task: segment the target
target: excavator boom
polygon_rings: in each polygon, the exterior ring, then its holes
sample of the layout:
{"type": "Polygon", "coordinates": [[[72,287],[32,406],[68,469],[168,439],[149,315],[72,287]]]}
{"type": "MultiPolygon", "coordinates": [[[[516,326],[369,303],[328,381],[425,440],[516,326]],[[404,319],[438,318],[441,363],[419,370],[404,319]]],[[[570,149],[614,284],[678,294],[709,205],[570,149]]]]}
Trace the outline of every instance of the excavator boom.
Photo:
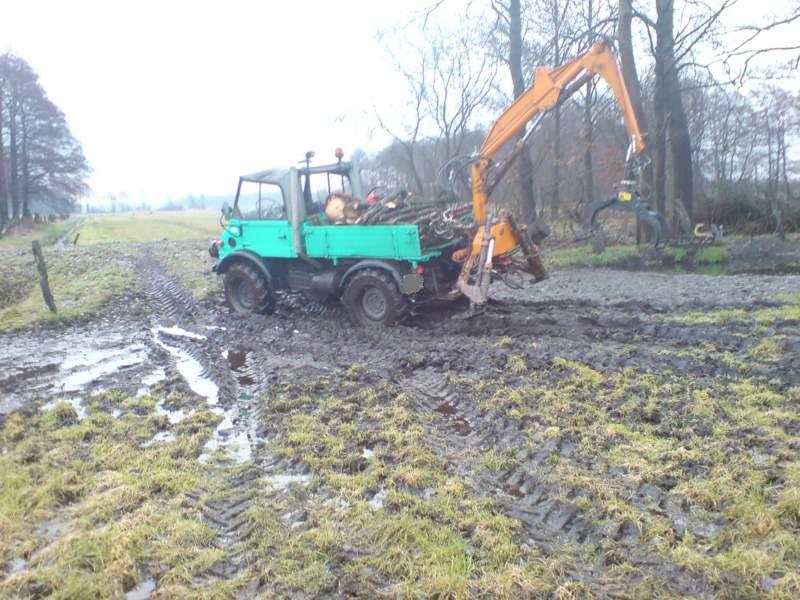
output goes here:
{"type": "Polygon", "coordinates": [[[631,148],[634,156],[639,156],[645,151],[646,145],[619,65],[605,40],[600,39],[587,51],[568,63],[550,70],[544,67],[538,67],[532,84],[503,112],[490,129],[479,152],[479,157],[472,166],[473,214],[476,223],[484,223],[489,194],[486,184],[486,173],[494,156],[505,144],[515,138],[528,124],[565,101],[590,79],[598,75],[609,84],[621,109],[625,125],[631,140],[631,148]]]}
{"type": "Polygon", "coordinates": [[[484,304],[488,298],[488,286],[495,261],[503,263],[503,268],[514,264],[539,278],[544,276],[544,268],[533,241],[523,227],[517,227],[511,215],[502,215],[499,220],[493,220],[487,209],[492,191],[514,161],[525,149],[527,141],[544,115],[564,102],[592,78],[599,77],[605,80],[611,88],[619,104],[630,140],[624,178],[617,196],[591,203],[589,223],[594,226],[594,218],[599,211],[611,207],[620,208],[636,213],[653,227],[657,245],[668,233],[668,226],[663,218],[641,202],[636,188],[635,167],[646,146],[618,61],[605,40],[600,38],[589,50],[567,63],[552,69],[537,67],[533,82],[500,116],[490,129],[480,150],[471,165],[473,219],[477,228],[469,254],[463,264],[456,287],[475,304],[484,304]],[[502,164],[494,164],[495,155],[509,142],[519,137],[511,152],[502,164]],[[511,257],[519,251],[525,257],[522,265],[511,257]],[[492,168],[494,174],[491,183],[488,178],[492,168]]]}

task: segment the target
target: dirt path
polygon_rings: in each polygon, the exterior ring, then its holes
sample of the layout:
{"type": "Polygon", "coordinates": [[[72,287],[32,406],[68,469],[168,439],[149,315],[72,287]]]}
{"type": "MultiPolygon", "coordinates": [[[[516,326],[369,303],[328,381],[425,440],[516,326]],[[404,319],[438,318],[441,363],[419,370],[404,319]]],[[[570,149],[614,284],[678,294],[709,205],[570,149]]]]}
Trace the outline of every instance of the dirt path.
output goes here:
{"type": "MultiPolygon", "coordinates": [[[[497,289],[498,304],[472,320],[452,308],[419,314],[390,331],[353,330],[339,310],[306,305],[285,297],[274,316],[243,318],[227,313],[219,296],[196,302],[145,248],[136,265],[144,292],[90,327],[5,335],[0,346],[0,413],[31,409],[61,397],[79,406],[87,394],[110,388],[131,393],[173,380],[220,419],[197,458],[222,478],[224,492],[197,489],[188,495],[190,505],[199,509],[216,532],[215,544],[225,557],[213,563],[206,576],[237,583],[240,597],[287,591],[279,575],[256,576],[253,570],[259,533],[251,514],[266,502],[282,510],[288,536],[331,526],[318,520],[352,501],[337,479],[372,472],[377,451],[384,470],[355,496],[372,510],[399,511],[396,494],[401,489],[422,507],[440,494],[437,484],[404,479],[395,471],[415,462],[384,433],[386,411],[407,408],[428,468],[437,470],[431,481],[457,482],[469,502],[490,503],[493,512],[511,520],[517,552],[560,562],[557,570],[543,578],[567,590],[578,584],[586,593],[625,597],[632,588],[709,598],[740,580],[727,574],[717,581],[708,569],[688,569],[676,549],[689,537],[708,554],[732,522],[725,503],[688,501],[687,481],[697,485],[728,463],[703,460],[699,448],[718,448],[708,437],[712,429],[731,424],[719,446],[746,453],[774,477],[782,477],[786,447],[757,428],[742,430],[727,407],[712,408],[705,419],[688,408],[707,389],[727,398],[751,385],[783,395],[800,385],[800,327],[794,313],[781,312],[780,294],[800,294],[800,277],[670,275],[580,270],[557,273],[544,283],[522,291],[497,289]],[[340,430],[352,462],[334,462],[320,440],[333,422],[340,430]],[[298,451],[301,421],[312,418],[319,440],[298,451]],[[351,413],[366,390],[373,390],[367,409],[351,413]],[[720,309],[729,311],[718,319],[702,319],[720,309]]],[[[366,551],[357,537],[349,551],[328,559],[325,569],[338,584],[298,595],[347,596],[350,582],[362,596],[394,590],[391,572],[373,566],[353,580],[346,565],[366,551]]],[[[190,407],[161,402],[160,409],[175,425],[190,407]]],[[[796,415],[784,425],[790,439],[800,429],[796,415]]],[[[779,577],[756,582],[760,592],[779,585],[779,577]]]]}

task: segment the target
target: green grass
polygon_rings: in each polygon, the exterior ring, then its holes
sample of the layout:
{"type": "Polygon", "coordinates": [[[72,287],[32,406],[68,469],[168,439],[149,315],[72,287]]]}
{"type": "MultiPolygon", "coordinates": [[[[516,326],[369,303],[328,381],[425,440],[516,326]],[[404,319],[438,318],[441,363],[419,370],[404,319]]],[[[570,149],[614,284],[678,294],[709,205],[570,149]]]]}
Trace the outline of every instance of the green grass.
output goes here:
{"type": "Polygon", "coordinates": [[[718,268],[723,266],[727,259],[727,251],[725,246],[707,246],[692,250],[681,247],[667,247],[655,254],[652,246],[618,245],[608,247],[600,253],[594,253],[588,244],[561,248],[545,252],[545,262],[547,267],[554,270],[579,267],[590,268],[625,266],[635,266],[639,263],[643,264],[651,264],[655,261],[660,264],[675,265],[678,270],[680,265],[718,268]]]}
{"type": "Polygon", "coordinates": [[[589,245],[574,246],[545,252],[544,259],[547,268],[553,270],[580,267],[606,267],[625,262],[639,255],[639,248],[634,245],[628,246],[610,246],[600,253],[594,253],[589,245]]]}
{"type": "Polygon", "coordinates": [[[14,258],[14,269],[9,265],[3,268],[4,286],[0,286],[7,301],[0,304],[0,332],[27,328],[42,323],[71,321],[88,317],[99,311],[111,298],[128,290],[137,284],[137,279],[128,261],[113,251],[89,251],[79,248],[70,248],[57,252],[45,252],[48,269],[48,278],[58,311],[56,315],[49,311],[44,302],[39,285],[39,277],[31,257],[14,258]]]}
{"type": "MultiPolygon", "coordinates": [[[[770,577],[775,580],[772,598],[795,598],[798,590],[797,566],[800,555],[800,464],[796,458],[794,428],[800,390],[734,373],[730,378],[709,378],[663,372],[657,374],[628,369],[599,372],[579,363],[557,358],[549,369],[528,372],[522,381],[505,373],[487,381],[454,380],[463,398],[484,398],[484,406],[528,425],[529,446],[541,449],[549,438],[572,440],[576,445],[575,456],[566,460],[556,452],[536,470],[542,481],[563,489],[564,498],[577,497],[574,503],[596,523],[632,522],[646,547],[663,557],[664,562],[687,570],[708,581],[720,597],[767,597],[770,577]],[[681,532],[662,510],[646,510],[641,502],[632,501],[640,484],[670,481],[678,482],[669,495],[692,516],[681,532]],[[695,528],[714,523],[718,532],[708,536],[695,535],[695,528]]],[[[781,350],[767,334],[755,333],[751,339],[751,363],[770,362],[781,350]]],[[[725,364],[725,356],[707,347],[697,359],[725,364]]],[[[602,541],[596,552],[614,552],[614,541],[602,541]]]]}
{"type": "Polygon", "coordinates": [[[362,597],[431,598],[501,598],[544,597],[558,586],[537,550],[521,547],[516,538],[520,524],[499,512],[491,499],[471,495],[468,482],[448,472],[448,465],[434,454],[420,420],[409,399],[396,387],[387,383],[370,383],[373,377],[362,369],[348,371],[343,382],[307,380],[282,387],[272,399],[268,427],[277,430],[270,447],[275,456],[302,462],[312,468],[311,495],[300,489],[283,494],[268,494],[248,513],[254,532],[247,546],[259,580],[267,582],[275,597],[325,597],[340,589],[355,589],[362,597]],[[294,526],[280,517],[287,511],[300,509],[305,513],[304,522],[294,526]],[[382,506],[369,502],[382,489],[382,506]],[[365,446],[374,449],[367,459],[362,452],[365,446]],[[315,498],[335,498],[321,502],[315,498]]]}
{"type": "Polygon", "coordinates": [[[96,214],[88,215],[79,230],[80,236],[78,243],[80,245],[103,243],[196,240],[210,240],[219,236],[220,230],[217,212],[212,210],[189,210],[185,211],[159,211],[110,214],[96,214]]]}
{"type": "Polygon", "coordinates": [[[185,289],[191,293],[194,298],[203,299],[212,295],[219,289],[218,276],[210,270],[214,262],[208,252],[208,240],[197,241],[173,242],[155,245],[152,249],[157,256],[159,261],[165,266],[171,276],[175,277],[185,289]]]}
{"type": "MultiPolygon", "coordinates": [[[[693,313],[671,317],[671,320],[689,324],[723,324],[731,322],[742,322],[751,323],[758,327],[767,327],[777,322],[790,321],[800,321],[800,295],[785,295],[779,299],[786,303],[776,307],[747,310],[739,308],[693,313]]],[[[765,347],[753,349],[757,353],[765,347]]],[[[775,340],[772,340],[773,350],[775,340]]]]}
{"type": "Polygon", "coordinates": [[[73,216],[68,219],[44,223],[34,223],[28,224],[14,228],[4,237],[0,238],[0,250],[30,249],[32,241],[39,240],[43,247],[54,244],[66,231],[77,223],[81,217],[77,216],[73,216]]]}
{"type": "MultiPolygon", "coordinates": [[[[10,415],[0,432],[0,529],[0,597],[96,598],[122,597],[147,575],[157,580],[166,597],[193,595],[187,586],[224,554],[213,545],[217,533],[205,522],[199,511],[188,507],[186,494],[202,486],[211,492],[220,488],[212,469],[195,461],[197,454],[184,455],[181,451],[186,441],[196,437],[206,439],[217,420],[197,418],[208,413],[196,412],[194,432],[179,433],[175,442],[140,447],[164,426],[156,417],[151,398],[126,398],[113,393],[86,399],[87,418],[79,419],[70,404],[59,404],[49,411],[10,415]],[[8,561],[22,558],[28,562],[25,570],[5,578],[3,571],[8,561]],[[111,417],[114,407],[122,411],[117,417],[111,417]]],[[[229,584],[205,579],[202,595],[226,596],[222,591],[229,584]]]]}

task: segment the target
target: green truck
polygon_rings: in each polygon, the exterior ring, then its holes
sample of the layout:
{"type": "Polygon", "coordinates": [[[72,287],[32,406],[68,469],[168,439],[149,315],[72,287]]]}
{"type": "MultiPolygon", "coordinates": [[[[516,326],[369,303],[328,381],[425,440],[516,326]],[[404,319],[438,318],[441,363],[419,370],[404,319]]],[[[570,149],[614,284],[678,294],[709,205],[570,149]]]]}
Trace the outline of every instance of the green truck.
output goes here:
{"type": "MultiPolygon", "coordinates": [[[[376,199],[378,189],[364,190],[357,162],[344,161],[340,159],[334,164],[311,166],[308,154],[304,166],[266,170],[240,177],[234,205],[223,207],[221,238],[211,243],[210,252],[217,261],[212,270],[224,277],[225,296],[232,309],[239,313],[269,313],[274,310],[276,294],[280,290],[296,292],[315,302],[343,304],[349,317],[355,324],[365,326],[386,326],[395,323],[412,304],[451,296],[462,265],[452,260],[452,255],[463,243],[463,239],[455,235],[427,239],[420,235],[420,224],[352,224],[331,221],[325,210],[332,197],[343,197],[367,211],[367,198],[376,199]]],[[[383,194],[382,203],[388,206],[398,194],[383,194]]]]}

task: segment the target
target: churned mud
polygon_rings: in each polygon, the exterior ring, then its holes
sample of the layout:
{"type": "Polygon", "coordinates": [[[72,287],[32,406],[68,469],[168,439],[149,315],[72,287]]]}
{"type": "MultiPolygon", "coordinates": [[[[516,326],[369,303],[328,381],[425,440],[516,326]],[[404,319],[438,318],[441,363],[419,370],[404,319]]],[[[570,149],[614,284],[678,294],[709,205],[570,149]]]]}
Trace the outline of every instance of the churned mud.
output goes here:
{"type": "Polygon", "coordinates": [[[356,330],[339,310],[283,297],[274,315],[243,318],[229,313],[218,290],[197,300],[154,245],[132,249],[139,287],[87,324],[7,333],[0,338],[0,449],[4,486],[0,493],[0,596],[65,597],[80,589],[111,597],[559,597],[798,597],[800,561],[800,276],[708,276],[576,270],[554,273],[549,280],[523,290],[495,289],[496,301],[481,314],[468,316],[458,307],[419,307],[400,326],[384,331],[356,330]]]}

